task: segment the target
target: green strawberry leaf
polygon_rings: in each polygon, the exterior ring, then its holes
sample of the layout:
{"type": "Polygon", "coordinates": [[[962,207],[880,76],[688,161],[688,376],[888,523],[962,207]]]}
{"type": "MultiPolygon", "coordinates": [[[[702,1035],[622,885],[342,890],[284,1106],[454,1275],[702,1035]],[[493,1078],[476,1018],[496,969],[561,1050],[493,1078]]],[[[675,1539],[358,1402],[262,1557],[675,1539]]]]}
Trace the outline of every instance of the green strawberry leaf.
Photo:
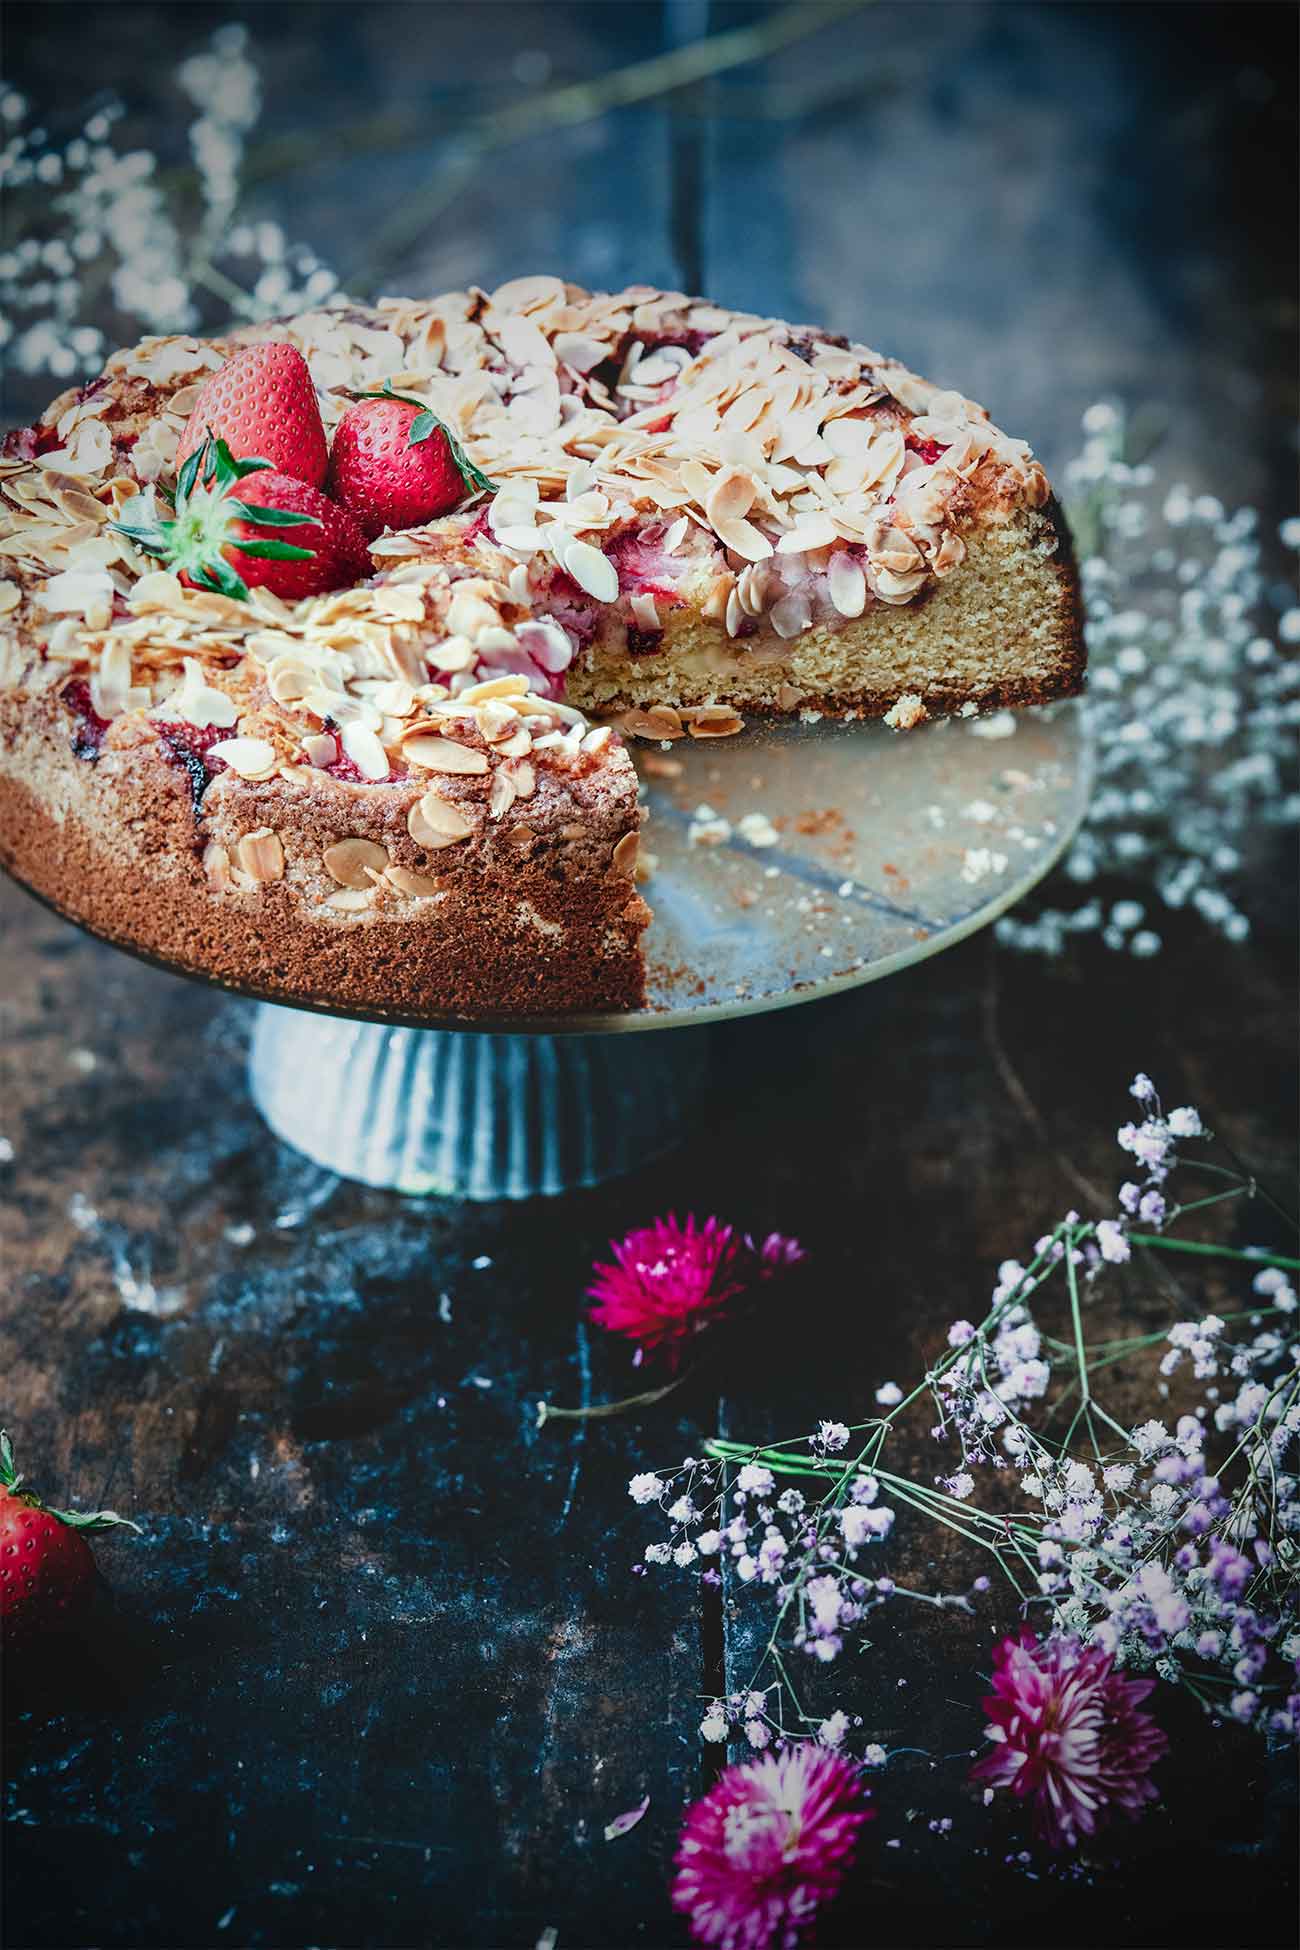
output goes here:
{"type": "Polygon", "coordinates": [[[183,507],[192,493],[198,478],[201,467],[205,466],[211,439],[193,451],[182,466],[177,478],[175,497],[177,504],[183,507]]]}
{"type": "Polygon", "coordinates": [[[91,1512],[70,1511],[47,1507],[48,1514],[75,1531],[100,1531],[120,1527],[126,1528],[140,1535],[144,1534],[139,1525],[111,1510],[91,1512]]]}
{"type": "Polygon", "coordinates": [[[22,1480],[16,1470],[12,1442],[6,1430],[0,1430],[0,1485],[12,1489],[16,1488],[22,1480]]]}
{"type": "Polygon", "coordinates": [[[204,565],[201,570],[190,572],[194,580],[202,586],[233,599],[247,602],[251,599],[248,587],[224,558],[219,555],[211,563],[204,565]]]}
{"type": "Polygon", "coordinates": [[[286,511],[233,499],[228,497],[229,507],[245,517],[265,525],[283,526],[304,525],[320,525],[319,518],[305,514],[286,511]]]}
{"type": "Polygon", "coordinates": [[[273,540],[258,542],[237,540],[232,543],[243,555],[253,558],[276,560],[314,560],[316,551],[273,540]]]}

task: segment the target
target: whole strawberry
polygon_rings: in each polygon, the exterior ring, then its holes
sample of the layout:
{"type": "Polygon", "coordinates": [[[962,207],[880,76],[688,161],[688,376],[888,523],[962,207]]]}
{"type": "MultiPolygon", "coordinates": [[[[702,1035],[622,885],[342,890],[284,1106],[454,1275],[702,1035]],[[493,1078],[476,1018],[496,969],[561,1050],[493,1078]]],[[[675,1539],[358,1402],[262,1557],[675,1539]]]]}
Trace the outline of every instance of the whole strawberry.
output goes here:
{"type": "Polygon", "coordinates": [[[83,1532],[120,1527],[138,1531],[138,1526],[110,1511],[89,1512],[56,1510],[41,1504],[16,1470],[9,1434],[0,1430],[0,1641],[7,1653],[77,1624],[88,1610],[96,1577],[95,1563],[83,1532]]]}
{"type": "Polygon", "coordinates": [[[275,342],[253,346],[239,353],[202,383],[178,448],[176,462],[178,474],[192,454],[200,450],[209,435],[222,439],[236,459],[260,457],[276,470],[318,488],[324,483],[328,459],[326,438],[310,370],[302,354],[291,343],[275,342]]]}
{"type": "Polygon", "coordinates": [[[493,491],[495,484],[470,461],[449,431],[421,401],[386,390],[360,396],[345,412],[335,432],[329,467],[328,492],[353,514],[369,541],[386,529],[400,530],[420,525],[452,511],[469,496],[493,491]]]}
{"type": "Polygon", "coordinates": [[[273,470],[264,458],[235,459],[222,439],[210,439],[188,458],[177,479],[170,517],[112,525],[136,546],[177,572],[182,582],[247,601],[251,586],[262,586],[289,603],[357,583],[372,572],[365,540],[350,514],[303,481],[273,470]],[[249,476],[256,477],[251,493],[244,491],[249,476]]]}

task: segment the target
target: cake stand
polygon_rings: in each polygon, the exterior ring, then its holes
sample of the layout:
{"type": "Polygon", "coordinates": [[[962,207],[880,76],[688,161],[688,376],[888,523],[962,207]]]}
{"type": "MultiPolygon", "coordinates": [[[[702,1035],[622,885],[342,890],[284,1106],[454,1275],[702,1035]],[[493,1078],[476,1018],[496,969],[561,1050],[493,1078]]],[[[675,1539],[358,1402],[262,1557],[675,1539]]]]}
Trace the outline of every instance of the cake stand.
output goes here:
{"type": "Polygon", "coordinates": [[[641,842],[652,909],[648,1005],[632,1013],[471,1023],[433,1018],[367,1020],[261,1001],[249,1060],[252,1095],[268,1124],[285,1141],[334,1173],[403,1192],[488,1200],[560,1193],[636,1169],[687,1132],[708,1091],[710,1024],[834,995],[899,971],[962,940],[1012,906],[1049,870],[1077,828],[1088,800],[1092,768],[1078,708],[1068,704],[1033,713],[940,721],[900,735],[879,724],[754,725],[735,738],[633,748],[649,814],[641,842]]]}
{"type": "MultiPolygon", "coordinates": [[[[1074,835],[1088,803],[1094,765],[1078,706],[1068,702],[1036,711],[939,721],[899,735],[880,724],[755,724],[734,738],[633,747],[649,815],[641,841],[653,914],[647,1005],[632,1012],[551,1018],[368,1017],[245,982],[235,991],[258,1002],[250,1059],[251,1095],[272,1130],[287,1143],[336,1174],[407,1194],[512,1200],[589,1186],[640,1167],[683,1137],[708,1096],[711,1024],[837,995],[902,970],[957,943],[1008,910],[1046,874],[1074,835]]],[[[144,959],[223,988],[195,971],[128,948],[144,959]]]]}

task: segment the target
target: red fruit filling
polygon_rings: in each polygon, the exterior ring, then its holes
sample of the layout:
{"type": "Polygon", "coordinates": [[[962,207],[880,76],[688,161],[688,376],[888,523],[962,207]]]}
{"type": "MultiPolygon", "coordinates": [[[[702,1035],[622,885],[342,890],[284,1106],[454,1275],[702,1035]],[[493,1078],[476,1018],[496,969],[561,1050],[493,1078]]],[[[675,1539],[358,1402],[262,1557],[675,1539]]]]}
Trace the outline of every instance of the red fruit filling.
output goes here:
{"type": "Polygon", "coordinates": [[[661,523],[647,528],[628,527],[606,541],[604,552],[616,568],[621,594],[647,593],[670,604],[677,601],[675,582],[679,569],[675,559],[664,552],[662,542],[666,530],[661,523]]]}
{"type": "Polygon", "coordinates": [[[30,426],[14,429],[6,433],[0,443],[0,451],[5,457],[30,461],[59,447],[62,443],[56,427],[37,423],[30,426]]]}
{"type": "Polygon", "coordinates": [[[74,756],[94,761],[98,755],[110,722],[98,715],[94,708],[89,683],[83,679],[75,679],[62,690],[62,701],[77,721],[72,747],[74,756]]]}
{"type": "Polygon", "coordinates": [[[626,646],[629,657],[639,657],[655,654],[662,648],[663,630],[649,630],[636,625],[628,625],[626,646]]]}
{"type": "Polygon", "coordinates": [[[196,727],[182,721],[162,722],[158,725],[164,756],[187,773],[194,806],[197,811],[210,780],[226,768],[224,760],[211,757],[211,747],[234,734],[231,729],[213,726],[196,727]]]}
{"type": "Polygon", "coordinates": [[[937,461],[947,449],[932,439],[919,439],[909,434],[906,438],[905,444],[910,451],[917,454],[924,463],[931,464],[937,461]]]}

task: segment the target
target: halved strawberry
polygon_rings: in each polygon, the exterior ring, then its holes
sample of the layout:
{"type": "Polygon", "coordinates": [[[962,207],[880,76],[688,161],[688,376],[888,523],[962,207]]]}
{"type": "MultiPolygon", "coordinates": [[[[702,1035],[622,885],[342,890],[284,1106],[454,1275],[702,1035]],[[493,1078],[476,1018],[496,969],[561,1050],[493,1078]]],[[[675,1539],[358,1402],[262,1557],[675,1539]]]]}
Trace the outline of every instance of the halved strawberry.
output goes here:
{"type": "Polygon", "coordinates": [[[470,461],[448,428],[417,398],[396,394],[387,385],[382,392],[358,395],[336,428],[329,467],[328,492],[353,514],[369,541],[387,528],[398,530],[421,525],[453,510],[470,496],[495,491],[495,483],[470,461]]]}
{"type": "Polygon", "coordinates": [[[291,603],[358,582],[372,571],[365,540],[350,514],[303,481],[275,471],[263,458],[236,459],[222,439],[209,439],[182,467],[174,490],[172,518],[112,525],[134,545],[176,571],[183,582],[247,601],[250,586],[262,586],[291,603]],[[240,485],[251,474],[258,474],[256,500],[245,498],[240,485]],[[296,533],[297,542],[281,540],[281,530],[296,533]]]}
{"type": "Polygon", "coordinates": [[[192,454],[200,450],[209,434],[224,441],[236,459],[261,457],[273,468],[319,489],[325,480],[328,458],[326,438],[309,365],[296,347],[286,342],[270,342],[242,350],[202,384],[180,442],[176,460],[178,473],[192,454]]]}
{"type": "Polygon", "coordinates": [[[95,1583],[95,1561],[81,1532],[121,1527],[139,1531],[137,1525],[111,1511],[64,1511],[47,1507],[29,1490],[16,1470],[10,1436],[0,1429],[0,1639],[7,1653],[43,1638],[47,1633],[76,1624],[88,1607],[95,1583]]]}

